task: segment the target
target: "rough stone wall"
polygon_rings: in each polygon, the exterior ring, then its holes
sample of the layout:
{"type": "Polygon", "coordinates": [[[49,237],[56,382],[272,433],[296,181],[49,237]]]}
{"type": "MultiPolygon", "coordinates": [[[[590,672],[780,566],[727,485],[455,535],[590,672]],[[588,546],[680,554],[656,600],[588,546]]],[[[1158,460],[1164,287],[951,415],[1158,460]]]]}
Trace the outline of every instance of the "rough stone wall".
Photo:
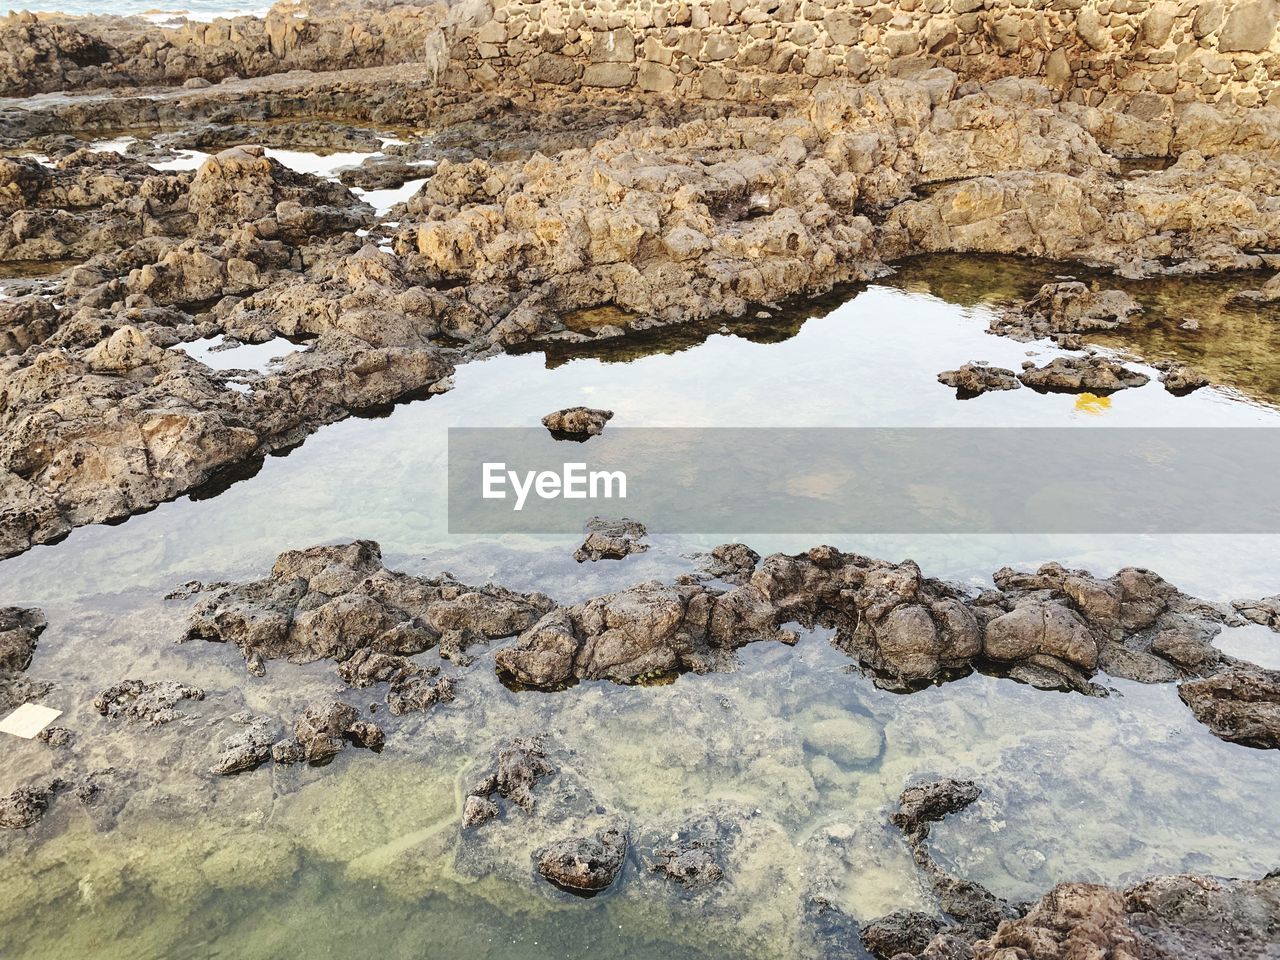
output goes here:
{"type": "Polygon", "coordinates": [[[1149,93],[1172,95],[1174,99],[1251,106],[1280,100],[1279,0],[861,0],[495,0],[491,17],[473,15],[453,36],[453,79],[489,89],[504,88],[517,80],[573,87],[620,88],[745,101],[810,90],[832,76],[865,79],[908,74],[924,66],[944,65],[969,80],[1011,76],[1037,77],[1072,101],[1094,106],[1149,93]]]}

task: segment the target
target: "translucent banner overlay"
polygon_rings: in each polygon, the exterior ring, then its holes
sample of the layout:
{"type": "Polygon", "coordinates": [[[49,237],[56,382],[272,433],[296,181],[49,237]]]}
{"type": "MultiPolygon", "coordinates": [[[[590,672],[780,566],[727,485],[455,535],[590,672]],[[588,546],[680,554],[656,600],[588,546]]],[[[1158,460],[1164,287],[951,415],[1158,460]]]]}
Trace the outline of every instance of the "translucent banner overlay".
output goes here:
{"type": "Polygon", "coordinates": [[[589,516],[628,517],[643,521],[652,533],[726,534],[945,533],[1280,533],[1280,428],[612,428],[582,443],[555,439],[543,428],[450,428],[449,433],[449,526],[452,533],[579,533],[589,516]]]}

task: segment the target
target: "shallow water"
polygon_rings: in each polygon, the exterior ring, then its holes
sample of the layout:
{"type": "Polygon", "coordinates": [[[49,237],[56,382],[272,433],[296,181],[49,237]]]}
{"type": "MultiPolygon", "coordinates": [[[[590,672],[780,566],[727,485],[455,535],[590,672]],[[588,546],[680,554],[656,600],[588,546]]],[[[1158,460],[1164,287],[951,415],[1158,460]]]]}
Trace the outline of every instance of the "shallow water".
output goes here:
{"type": "MultiPolygon", "coordinates": [[[[886,814],[907,778],[925,774],[972,776],[985,787],[981,802],[933,831],[942,860],[1007,897],[1033,897],[1060,879],[1130,881],[1160,870],[1260,875],[1280,859],[1280,806],[1258,802],[1280,787],[1277,755],[1220,742],[1194,721],[1171,687],[1109,682],[1111,697],[1089,700],[978,675],[904,697],[878,690],[818,633],[793,648],[760,644],[743,648],[739,670],[645,688],[586,682],[560,694],[514,693],[497,682],[490,649],[465,673],[457,702],[424,715],[387,719],[388,745],[381,757],[348,750],[326,769],[269,768],[215,782],[184,749],[221,739],[240,708],[290,716],[311,698],[341,690],[329,664],[270,663],[266,678],[249,677],[237,650],[205,643],[178,646],[186,604],[159,599],[179,581],[263,576],[279,550],[360,536],[380,540],[390,566],[544,591],[564,602],[692,569],[688,554],[725,538],[652,537],[652,550],[617,563],[575,564],[575,537],[454,537],[446,528],[445,443],[448,426],[536,426],[543,413],[579,402],[616,411],[612,426],[1278,426],[1267,315],[1241,312],[1230,327],[1202,324],[1197,363],[1235,375],[1230,385],[1175,398],[1155,382],[1102,399],[1012,391],[959,402],[935,375],[973,359],[1011,367],[1060,352],[1048,343],[1023,344],[984,333],[995,303],[1026,293],[1063,268],[985,259],[915,261],[881,284],[789,308],[785,316],[665,331],[620,342],[504,356],[460,367],[452,392],[329,427],[226,488],[175,501],[116,526],[89,527],[0,564],[0,602],[42,605],[51,621],[29,674],[66,680],[48,696],[93,763],[141,768],[113,825],[61,798],[44,821],[0,855],[0,956],[278,956],[575,957],[608,953],[624,957],[806,956],[798,905],[817,890],[863,921],[899,907],[931,908],[931,900],[886,814]],[[542,730],[568,751],[603,808],[625,815],[639,834],[716,803],[741,811],[744,832],[739,867],[707,900],[672,895],[633,861],[610,893],[586,902],[553,894],[531,871],[472,871],[457,840],[461,795],[496,742],[542,730]],[[154,734],[107,724],[74,691],[96,691],[125,676],[180,678],[209,690],[190,728],[154,734]],[[1242,337],[1258,363],[1234,362],[1242,337]],[[136,755],[149,742],[160,757],[136,755]]],[[[1153,567],[1189,593],[1218,600],[1276,592],[1280,537],[1140,536],[861,537],[832,531],[830,543],[889,559],[913,556],[927,573],[982,586],[997,567],[1059,560],[1107,574],[1125,563],[1153,567]]],[[[1210,302],[1216,282],[1166,281],[1131,290],[1151,303],[1144,325],[1110,346],[1143,350],[1167,315],[1210,302]]],[[[0,776],[0,792],[46,769],[48,748],[20,743],[0,776]]],[[[1235,655],[1274,658],[1275,634],[1245,628],[1224,632],[1219,644],[1235,655]]],[[[755,537],[740,535],[760,552],[807,549],[815,538],[755,537]]]]}

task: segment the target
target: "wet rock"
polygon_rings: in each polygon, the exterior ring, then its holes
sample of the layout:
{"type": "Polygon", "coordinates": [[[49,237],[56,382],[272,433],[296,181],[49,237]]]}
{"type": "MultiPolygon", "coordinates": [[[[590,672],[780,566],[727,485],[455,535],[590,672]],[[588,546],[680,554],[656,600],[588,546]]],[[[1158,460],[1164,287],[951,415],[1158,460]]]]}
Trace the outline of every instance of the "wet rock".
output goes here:
{"type": "Polygon", "coordinates": [[[509,801],[528,813],[533,811],[535,800],[534,791],[539,781],[555,773],[555,768],[548,759],[542,741],[537,738],[516,738],[496,752],[493,771],[482,778],[471,790],[469,797],[487,799],[495,795],[509,801]]]}
{"type": "Polygon", "coordinates": [[[699,558],[702,566],[708,576],[734,584],[741,584],[749,580],[761,558],[759,554],[746,545],[739,543],[717,545],[709,554],[699,558]]]}
{"type": "Polygon", "coordinates": [[[582,545],[575,551],[574,556],[578,562],[622,559],[632,554],[648,551],[648,545],[639,542],[648,534],[644,524],[627,518],[613,519],[593,517],[586,524],[587,536],[582,545]]]}
{"type": "Polygon", "coordinates": [[[30,665],[39,637],[47,626],[47,621],[41,611],[35,608],[0,607],[0,673],[22,673],[30,665]]]}
{"type": "Polygon", "coordinates": [[[1045,338],[1061,339],[1065,336],[1097,331],[1111,330],[1128,323],[1131,317],[1143,309],[1130,295],[1118,290],[1096,290],[1079,281],[1064,281],[1044,285],[1035,297],[994,320],[991,325],[991,332],[1023,341],[1045,338]]]}
{"type": "Polygon", "coordinates": [[[246,728],[223,739],[219,754],[209,772],[217,775],[229,775],[254,769],[272,757],[272,748],[277,738],[275,722],[271,718],[258,716],[238,718],[246,728]]]}
{"type": "Polygon", "coordinates": [[[51,802],[54,792],[53,787],[19,787],[7,796],[0,798],[0,828],[9,830],[24,829],[34,825],[43,817],[51,802]]]}
{"type": "Polygon", "coordinates": [[[172,680],[152,682],[135,679],[128,679],[110,687],[95,698],[93,706],[100,715],[115,719],[121,718],[155,727],[169,723],[184,716],[177,707],[185,700],[198,701],[205,699],[205,692],[198,688],[172,680]]]}
{"type": "Polygon", "coordinates": [[[616,824],[597,831],[594,835],[567,838],[552,844],[537,855],[537,870],[543,878],[565,890],[580,894],[595,894],[609,887],[621,871],[628,848],[628,839],[625,830],[616,824]]]}
{"type": "Polygon", "coordinates": [[[983,362],[964,363],[959,369],[943,372],[938,375],[938,381],[944,385],[955,388],[957,399],[970,399],[989,391],[1001,391],[1018,389],[1021,385],[1015,373],[1005,368],[990,366],[983,362]]]}
{"type": "Polygon", "coordinates": [[[1104,395],[1128,388],[1141,387],[1150,381],[1146,374],[1127,369],[1120,363],[1101,356],[1082,356],[1058,357],[1039,367],[1028,361],[1019,377],[1023,384],[1043,393],[1054,392],[1078,393],[1085,392],[1104,395]]]}
{"type": "Polygon", "coordinates": [[[496,803],[489,798],[473,795],[468,795],[464,802],[462,821],[463,828],[467,829],[496,818],[500,812],[496,803]]]}
{"type": "Polygon", "coordinates": [[[578,406],[555,411],[542,418],[542,423],[556,439],[572,440],[580,442],[602,433],[606,424],[614,416],[613,411],[578,406]]]}
{"type": "Polygon", "coordinates": [[[339,664],[338,673],[352,687],[367,687],[384,681],[389,685],[386,700],[391,713],[398,716],[410,712],[426,710],[437,703],[453,701],[456,679],[452,677],[441,677],[439,668],[421,666],[404,657],[374,652],[368,648],[361,648],[348,660],[339,664]]]}
{"type": "Polygon", "coordinates": [[[951,875],[933,858],[927,843],[931,824],[968,807],[980,796],[981,790],[971,781],[945,778],[909,786],[901,796],[898,810],[890,819],[903,831],[916,862],[927,878],[942,909],[955,923],[959,933],[973,938],[989,935],[1005,920],[1015,915],[1013,908],[978,883],[951,875]]]}
{"type": "Polygon", "coordinates": [[[75,736],[73,732],[64,727],[52,726],[43,730],[37,735],[38,739],[55,749],[59,749],[71,746],[75,740],[75,736]]]}
{"type": "Polygon", "coordinates": [[[983,651],[989,657],[998,661],[1022,661],[1037,655],[1050,656],[1091,673],[1098,664],[1098,644],[1084,620],[1067,605],[1056,601],[1044,602],[1029,600],[987,623],[983,633],[983,651]]]}
{"type": "Polygon", "coordinates": [[[862,944],[871,955],[879,960],[890,960],[900,954],[921,954],[944,926],[940,918],[916,911],[896,911],[863,925],[860,932],[862,944]]]}
{"type": "Polygon", "coordinates": [[[1173,361],[1156,361],[1152,366],[1161,371],[1159,379],[1169,393],[1179,396],[1186,395],[1211,383],[1209,377],[1202,371],[1194,367],[1173,361]]]}
{"type": "Polygon", "coordinates": [[[1242,617],[1251,622],[1268,627],[1274,631],[1280,632],[1280,595],[1257,600],[1237,601],[1233,602],[1233,607],[1242,617]]]}
{"type": "Polygon", "coordinates": [[[1206,678],[1184,682],[1178,686],[1179,696],[1197,718],[1221,739],[1263,749],[1280,749],[1280,671],[1243,666],[1230,668],[1206,678]]]}
{"type": "Polygon", "coordinates": [[[1194,958],[1220,956],[1267,956],[1274,943],[1274,932],[1280,917],[1280,878],[1272,876],[1259,881],[1227,880],[1198,876],[1169,876],[1153,878],[1123,891],[1086,883],[1061,883],[1032,906],[1025,917],[1004,923],[987,942],[974,943],[974,958],[992,960],[1014,953],[1032,960],[1048,960],[1086,951],[1094,955],[1172,958],[1194,958]]]}
{"type": "Polygon", "coordinates": [[[899,801],[899,809],[890,819],[907,835],[928,834],[928,823],[940,821],[949,815],[964,809],[976,801],[981,795],[981,790],[973,781],[944,778],[911,786],[904,790],[899,801]]]}
{"type": "Polygon", "coordinates": [[[683,843],[678,842],[656,848],[653,855],[653,862],[650,868],[661,876],[691,891],[701,890],[721,881],[724,876],[724,870],[713,850],[702,843],[695,841],[683,843]]]}
{"type": "Polygon", "coordinates": [[[252,672],[261,673],[267,660],[286,659],[300,664],[320,659],[350,660],[360,650],[399,656],[420,653],[438,644],[459,652],[472,642],[510,636],[528,627],[553,604],[541,594],[519,594],[494,585],[470,587],[445,576],[429,580],[395,572],[384,567],[379,546],[369,540],[281,553],[268,579],[234,585],[202,600],[192,611],[187,637],[234,643],[241,649],[252,672]]]}
{"type": "Polygon", "coordinates": [[[326,763],[343,750],[347,742],[376,751],[380,751],[385,741],[385,734],[378,725],[359,719],[359,714],[355,707],[337,700],[310,704],[295,724],[293,738],[280,741],[272,748],[272,757],[278,763],[286,764],[304,761],[315,764],[326,763]]]}

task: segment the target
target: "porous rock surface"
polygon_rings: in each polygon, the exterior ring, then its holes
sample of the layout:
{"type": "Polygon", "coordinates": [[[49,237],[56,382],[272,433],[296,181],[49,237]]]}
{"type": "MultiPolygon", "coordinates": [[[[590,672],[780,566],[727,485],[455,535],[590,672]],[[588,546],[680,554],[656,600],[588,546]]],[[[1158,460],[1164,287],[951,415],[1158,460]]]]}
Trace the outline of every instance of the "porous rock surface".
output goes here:
{"type": "MultiPolygon", "coordinates": [[[[348,661],[362,652],[402,656],[420,653],[435,646],[460,657],[470,643],[511,636],[528,627],[553,604],[542,594],[520,594],[497,586],[471,587],[447,577],[421,578],[389,570],[383,564],[379,546],[370,540],[290,551],[279,555],[268,578],[229,586],[199,601],[191,613],[187,638],[234,643],[241,649],[252,672],[263,673],[266,660],[283,659],[300,664],[320,659],[348,661]]],[[[403,665],[383,663],[376,668],[398,666],[402,681],[408,681],[403,665]]],[[[347,667],[353,677],[359,676],[360,662],[347,667]]]]}

